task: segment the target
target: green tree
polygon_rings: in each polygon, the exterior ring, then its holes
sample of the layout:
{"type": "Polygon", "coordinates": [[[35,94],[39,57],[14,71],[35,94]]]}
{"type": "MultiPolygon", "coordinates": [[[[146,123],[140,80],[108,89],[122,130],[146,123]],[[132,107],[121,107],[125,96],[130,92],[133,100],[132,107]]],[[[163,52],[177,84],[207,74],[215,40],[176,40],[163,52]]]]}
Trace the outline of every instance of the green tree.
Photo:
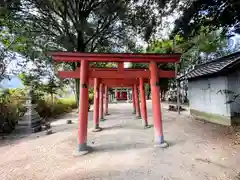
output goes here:
{"type": "Polygon", "coordinates": [[[48,81],[48,82],[44,84],[41,84],[40,88],[39,86],[39,90],[40,90],[48,94],[50,94],[51,98],[51,102],[53,106],[54,102],[54,95],[58,93],[59,91],[59,90],[63,89],[62,83],[53,77],[51,77],[48,81]]]}
{"type": "MultiPolygon", "coordinates": [[[[156,53],[169,54],[177,52],[177,48],[174,49],[172,40],[155,40],[151,42],[150,43],[145,51],[148,53],[156,53]]],[[[165,93],[168,89],[169,85],[169,81],[170,83],[171,79],[164,78],[160,78],[160,83],[162,100],[164,100],[165,93]]],[[[158,68],[164,70],[174,70],[175,68],[176,67],[172,64],[158,64],[158,68]]],[[[148,64],[144,63],[133,63],[132,66],[134,68],[148,68],[148,64]]],[[[146,89],[148,100],[149,98],[151,89],[149,85],[146,85],[145,87],[145,91],[146,89]]],[[[174,37],[179,41],[181,41],[180,40],[179,36],[174,37]]]]}
{"type": "Polygon", "coordinates": [[[23,66],[25,65],[25,61],[23,60],[21,60],[21,65],[19,62],[17,58],[17,53],[16,55],[15,51],[21,51],[24,49],[24,45],[23,44],[25,40],[24,38],[19,36],[20,37],[15,36],[8,31],[8,29],[4,28],[0,30],[0,82],[6,75],[6,71],[10,68],[8,67],[14,63],[23,66]]]}
{"type": "MultiPolygon", "coordinates": [[[[169,39],[161,40],[155,40],[150,43],[147,48],[145,52],[152,53],[161,53],[165,54],[178,53],[182,53],[181,59],[179,65],[177,65],[178,71],[178,76],[180,73],[184,73],[191,69],[194,65],[199,63],[203,63],[212,59],[219,56],[220,52],[226,51],[227,43],[227,36],[224,34],[222,29],[212,31],[209,27],[201,27],[201,33],[191,38],[185,39],[179,35],[175,35],[174,40],[175,38],[175,45],[173,45],[173,40],[169,39]]],[[[164,93],[168,90],[170,84],[174,85],[175,83],[174,79],[160,79],[161,93],[164,97],[164,93]]],[[[175,70],[175,64],[158,64],[159,69],[168,70],[175,70]]],[[[143,63],[137,63],[133,64],[133,68],[148,68],[148,65],[143,63]]],[[[146,89],[150,90],[150,87],[146,87],[146,89]]],[[[150,95],[148,90],[148,96],[150,95]]]]}
{"type": "Polygon", "coordinates": [[[17,12],[20,10],[21,2],[21,0],[4,0],[0,1],[0,29],[3,29],[1,28],[7,25],[10,25],[8,20],[12,18],[15,14],[17,12]]]}
{"type": "MultiPolygon", "coordinates": [[[[120,51],[131,42],[135,43],[136,41],[135,37],[139,36],[148,42],[156,28],[161,22],[161,18],[171,12],[177,1],[171,0],[164,0],[160,1],[154,0],[141,1],[137,0],[131,1],[113,0],[84,0],[80,1],[72,0],[67,1],[63,0],[24,0],[20,10],[18,11],[17,15],[12,18],[17,24],[24,24],[24,31],[19,31],[16,27],[12,28],[16,34],[20,32],[26,36],[31,37],[32,42],[28,42],[28,46],[42,49],[42,51],[56,50],[67,51],[94,52],[107,52],[120,51]],[[172,5],[167,7],[168,4],[172,5]]],[[[71,63],[71,69],[74,70],[81,65],[77,63],[71,63]]],[[[76,94],[79,95],[79,82],[77,79],[76,84],[76,94]]]]}
{"type": "Polygon", "coordinates": [[[12,61],[16,61],[16,57],[15,59],[16,54],[13,52],[20,50],[22,47],[23,37],[19,36],[16,36],[10,32],[8,27],[12,27],[12,22],[11,20],[16,14],[20,9],[20,4],[21,6],[20,0],[2,0],[0,3],[0,82],[5,76],[6,78],[6,72],[8,68],[9,64],[11,64],[12,61]]]}
{"type": "Polygon", "coordinates": [[[181,38],[181,40],[177,42],[177,47],[182,54],[181,58],[180,69],[180,70],[185,71],[188,67],[192,68],[191,67],[197,64],[200,64],[211,60],[219,56],[220,52],[226,51],[225,50],[227,46],[227,40],[228,38],[223,29],[214,30],[210,30],[212,29],[208,27],[201,27],[201,32],[193,37],[191,37],[187,39],[181,38]]]}
{"type": "MultiPolygon", "coordinates": [[[[175,48],[173,45],[173,40],[168,40],[156,41],[157,40],[153,41],[147,49],[147,52],[154,53],[170,54],[173,53],[177,52],[177,49],[173,49],[175,48]]],[[[162,100],[164,100],[165,94],[168,90],[169,86],[169,83],[173,80],[166,78],[161,78],[160,76],[159,84],[160,82],[161,92],[161,96],[162,100]]],[[[164,70],[175,70],[175,68],[174,64],[173,64],[167,63],[169,64],[158,64],[158,68],[164,70]]],[[[178,38],[180,37],[176,36],[176,40],[180,39],[178,38]]]]}
{"type": "Polygon", "coordinates": [[[179,19],[175,23],[175,27],[174,32],[178,32],[185,37],[194,36],[194,34],[198,34],[201,30],[201,26],[208,26],[214,29],[218,29],[221,27],[228,31],[230,27],[234,27],[234,32],[240,33],[239,23],[240,19],[240,15],[239,11],[240,5],[240,1],[236,0],[218,0],[220,1],[212,0],[199,0],[189,1],[179,4],[180,8],[183,12],[179,19]]]}

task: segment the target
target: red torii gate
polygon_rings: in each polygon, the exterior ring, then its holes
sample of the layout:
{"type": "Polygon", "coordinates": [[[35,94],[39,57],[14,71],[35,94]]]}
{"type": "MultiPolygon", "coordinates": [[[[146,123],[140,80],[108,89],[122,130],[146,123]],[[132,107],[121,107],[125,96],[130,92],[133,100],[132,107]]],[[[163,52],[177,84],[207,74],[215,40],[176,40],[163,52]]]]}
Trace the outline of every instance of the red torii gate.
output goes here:
{"type": "MultiPolygon", "coordinates": [[[[155,139],[156,145],[166,148],[167,144],[164,140],[162,126],[162,122],[160,100],[160,96],[159,77],[174,77],[175,72],[171,71],[162,71],[157,69],[157,63],[175,63],[179,62],[180,54],[148,54],[136,53],[138,54],[130,53],[107,53],[89,53],[67,52],[54,52],[50,54],[56,62],[79,62],[81,65],[80,69],[78,69],[74,72],[59,72],[59,76],[67,78],[80,78],[80,89],[79,112],[78,139],[78,150],[80,154],[84,154],[91,149],[87,144],[87,133],[88,111],[88,86],[92,84],[90,79],[94,79],[94,88],[97,92],[99,78],[105,81],[112,78],[116,79],[139,79],[141,97],[144,96],[145,97],[143,89],[144,79],[150,78],[150,81],[152,93],[152,105],[153,117],[155,133],[155,139]],[[118,62],[118,68],[89,68],[89,62],[118,62]],[[149,63],[149,70],[147,69],[142,70],[138,69],[123,69],[123,62],[142,63],[149,63]]],[[[135,106],[139,105],[136,100],[138,100],[137,87],[136,81],[128,86],[133,85],[134,99],[133,103],[135,106]]],[[[100,87],[100,92],[103,91],[103,85],[101,82],[100,87]]],[[[113,85],[121,84],[120,83],[112,84],[109,82],[108,86],[113,85]]],[[[141,102],[146,102],[143,98],[141,102]]],[[[99,118],[94,117],[94,121],[99,118]]],[[[95,102],[94,106],[95,112],[98,108],[95,109],[95,102]]],[[[98,98],[94,97],[94,101],[98,98]]],[[[146,103],[142,103],[146,107],[146,103]]],[[[98,113],[96,111],[96,117],[98,113]]]]}
{"type": "MultiPolygon", "coordinates": [[[[150,77],[148,69],[132,69],[128,68],[124,70],[123,68],[123,64],[119,63],[117,68],[90,68],[89,72],[97,72],[95,71],[101,72],[101,77],[110,77],[107,73],[111,72],[112,76],[108,79],[100,79],[100,83],[99,80],[94,83],[94,79],[89,78],[89,85],[93,87],[95,83],[100,84],[104,84],[105,86],[105,94],[106,92],[107,94],[107,87],[130,87],[132,88],[133,96],[133,102],[134,112],[132,113],[136,114],[136,117],[140,119],[142,117],[144,121],[144,127],[146,128],[150,127],[148,125],[146,107],[146,101],[144,89],[144,83],[148,83],[149,79],[145,79],[141,78],[137,79],[118,79],[115,77],[119,77],[119,72],[130,73],[132,74],[130,76],[128,73],[128,78],[136,75],[131,72],[137,73],[138,77],[140,72],[142,77],[150,77]],[[141,102],[141,114],[140,112],[140,108],[137,90],[137,86],[135,89],[133,85],[139,85],[141,102]]],[[[97,96],[94,96],[94,123],[95,127],[92,131],[96,132],[101,130],[100,126],[99,128],[98,114],[99,112],[100,119],[100,120],[104,120],[103,113],[103,93],[100,85],[100,112],[97,111],[99,107],[98,103],[99,101],[97,96]]],[[[62,78],[80,78],[80,68],[78,68],[74,71],[62,71],[58,72],[58,76],[62,78]]],[[[159,76],[163,78],[169,77],[167,78],[175,77],[175,72],[173,71],[167,71],[159,70],[159,76]]],[[[108,114],[108,95],[106,94],[105,96],[105,114],[108,114]]],[[[98,84],[96,88],[95,86],[94,94],[99,94],[98,89],[99,89],[98,84]]]]}
{"type": "MultiPolygon", "coordinates": [[[[133,100],[134,114],[136,114],[136,117],[140,119],[142,117],[144,121],[144,128],[148,128],[147,113],[146,106],[146,102],[144,88],[144,83],[148,82],[150,80],[146,79],[140,78],[140,81],[136,79],[103,79],[99,80],[99,78],[95,78],[93,79],[89,79],[89,85],[93,87],[94,87],[94,117],[93,123],[94,121],[94,127],[93,131],[96,132],[103,130],[99,126],[99,116],[101,121],[105,120],[104,119],[103,114],[103,94],[105,91],[105,115],[108,115],[108,88],[124,87],[128,87],[132,88],[133,96],[133,100]],[[137,86],[135,88],[134,85],[138,85],[139,85],[141,102],[141,116],[140,113],[140,107],[137,93],[134,91],[137,91],[137,86]],[[103,85],[105,85],[105,89],[104,89],[103,85]],[[100,108],[99,105],[99,100],[100,102],[100,108]]],[[[80,74],[80,72],[72,71],[61,71],[57,74],[62,78],[66,78],[68,77],[81,78],[75,74],[73,73],[77,73],[80,74]]]]}
{"type": "MultiPolygon", "coordinates": [[[[144,68],[138,69],[128,68],[124,69],[123,67],[123,63],[119,61],[118,65],[118,68],[90,68],[89,71],[89,77],[93,78],[93,79],[89,79],[89,83],[91,86],[95,86],[93,82],[94,77],[100,77],[101,79],[100,85],[101,84],[103,84],[107,86],[115,87],[119,87],[134,86],[134,84],[139,84],[140,85],[139,90],[140,88],[141,102],[142,102],[141,107],[142,112],[141,113],[145,121],[145,127],[148,127],[147,118],[145,114],[148,114],[144,111],[146,111],[146,103],[144,89],[140,87],[145,85],[143,83],[141,86],[139,81],[141,78],[138,79],[135,77],[149,78],[142,80],[147,83],[150,76],[150,73],[148,69],[144,68]],[[123,75],[124,75],[125,78],[132,78],[134,79],[117,79],[123,77],[123,75]],[[119,72],[124,73],[124,74],[120,74],[121,73],[119,72]],[[112,79],[107,79],[110,78],[112,79]]],[[[58,73],[59,77],[64,78],[80,78],[80,68],[78,68],[74,71],[61,71],[58,73]]],[[[133,97],[134,115],[136,112],[137,118],[141,118],[138,97],[136,100],[135,96],[139,93],[135,93],[136,90],[135,91],[132,87],[133,97]]],[[[158,72],[160,77],[163,78],[170,78],[175,77],[175,72],[173,71],[169,71],[159,70],[158,72]]],[[[102,103],[102,97],[100,92],[100,119],[103,120],[102,103]]],[[[108,114],[108,104],[106,102],[105,106],[105,114],[108,114]]],[[[97,106],[94,106],[95,111],[94,112],[98,113],[95,107],[98,108],[98,104],[97,106]]],[[[97,128],[93,131],[97,131],[101,130],[101,128],[97,128]]],[[[95,91],[94,90],[95,94],[99,94],[95,91]]],[[[95,101],[97,102],[98,101],[95,97],[95,101]]],[[[104,101],[107,102],[107,99],[104,101]]]]}

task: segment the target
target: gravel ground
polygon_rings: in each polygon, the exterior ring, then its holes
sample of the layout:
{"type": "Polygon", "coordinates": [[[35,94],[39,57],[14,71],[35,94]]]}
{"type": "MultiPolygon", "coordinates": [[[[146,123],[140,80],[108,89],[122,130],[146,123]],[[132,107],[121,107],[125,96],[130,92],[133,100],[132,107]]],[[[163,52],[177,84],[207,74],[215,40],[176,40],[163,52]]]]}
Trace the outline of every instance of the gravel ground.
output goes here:
{"type": "MultiPolygon", "coordinates": [[[[164,133],[166,141],[170,144],[170,147],[163,149],[153,147],[153,128],[149,129],[143,129],[141,120],[137,119],[131,114],[133,105],[125,103],[109,104],[109,112],[111,115],[107,116],[105,122],[101,122],[102,132],[93,133],[89,127],[88,139],[88,144],[94,148],[94,152],[84,156],[78,157],[72,156],[77,147],[76,139],[77,135],[77,129],[76,112],[71,113],[66,115],[52,123],[54,133],[46,136],[43,132],[31,135],[20,139],[0,141],[0,179],[3,180],[67,180],[98,180],[102,179],[127,180],[223,180],[239,180],[238,173],[240,170],[240,145],[234,144],[235,138],[233,129],[193,120],[188,115],[188,111],[179,115],[175,112],[166,111],[167,105],[163,104],[163,113],[164,133]],[[67,119],[72,119],[75,124],[66,124],[67,119]]],[[[148,102],[148,112],[150,125],[152,123],[151,112],[151,102],[148,102]]],[[[89,119],[92,120],[92,112],[89,112],[89,119]]],[[[89,122],[90,127],[93,122],[89,122]]]]}

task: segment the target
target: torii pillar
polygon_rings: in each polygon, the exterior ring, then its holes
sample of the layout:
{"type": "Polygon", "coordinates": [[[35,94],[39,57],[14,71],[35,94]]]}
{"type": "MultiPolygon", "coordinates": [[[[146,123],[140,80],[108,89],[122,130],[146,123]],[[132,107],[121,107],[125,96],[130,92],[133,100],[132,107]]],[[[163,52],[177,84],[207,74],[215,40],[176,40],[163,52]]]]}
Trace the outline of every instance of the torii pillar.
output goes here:
{"type": "Polygon", "coordinates": [[[136,118],[141,119],[140,110],[140,106],[139,102],[138,93],[137,84],[134,84],[134,93],[135,99],[136,113],[136,118]]]}
{"type": "Polygon", "coordinates": [[[135,98],[135,94],[134,85],[132,88],[132,97],[133,109],[133,113],[131,114],[136,114],[136,105],[135,98]]]}
{"type": "Polygon", "coordinates": [[[105,87],[105,105],[104,112],[105,116],[108,115],[109,115],[108,110],[108,88],[106,84],[105,87]]]}
{"type": "Polygon", "coordinates": [[[104,86],[101,82],[99,89],[100,98],[99,105],[99,115],[100,121],[105,121],[104,117],[103,106],[103,98],[104,90],[104,86]]]}
{"type": "Polygon", "coordinates": [[[89,65],[88,61],[84,60],[81,60],[80,75],[80,80],[81,78],[80,85],[80,92],[79,109],[78,122],[78,151],[79,155],[85,154],[89,152],[91,149],[91,147],[87,146],[87,137],[88,119],[88,71],[89,65]]]}
{"type": "Polygon", "coordinates": [[[162,122],[161,106],[160,95],[160,90],[159,79],[158,70],[156,62],[151,61],[149,65],[151,79],[150,80],[151,84],[152,98],[152,106],[153,118],[155,134],[155,139],[156,147],[160,147],[164,148],[169,146],[168,145],[164,140],[162,122]]]}
{"type": "MultiPolygon", "coordinates": [[[[56,62],[76,62],[81,63],[80,70],[80,74],[78,70],[74,72],[62,72],[62,77],[67,78],[80,78],[80,92],[79,111],[78,138],[78,148],[82,153],[91,149],[87,145],[88,105],[88,80],[92,78],[111,79],[124,79],[149,78],[149,73],[151,80],[152,98],[153,114],[155,137],[156,144],[161,147],[166,147],[167,143],[164,141],[162,123],[161,113],[160,98],[159,75],[161,78],[166,77],[175,77],[175,71],[162,71],[157,69],[157,63],[175,63],[179,62],[181,54],[144,54],[140,53],[132,54],[125,53],[111,54],[98,53],[98,54],[93,53],[67,52],[54,52],[50,54],[56,62]],[[149,63],[149,70],[138,70],[128,69],[124,70],[123,66],[118,65],[118,69],[105,70],[101,69],[96,70],[95,68],[89,68],[88,62],[118,62],[118,64],[123,64],[123,62],[142,63],[149,63]]],[[[134,93],[137,115],[140,115],[139,104],[137,90],[138,83],[131,83],[135,84],[134,93]]],[[[101,101],[103,100],[102,96],[103,90],[102,86],[100,96],[101,101]]],[[[100,106],[101,105],[103,107],[101,102],[100,106]]]]}
{"type": "Polygon", "coordinates": [[[141,105],[141,116],[143,120],[144,126],[144,128],[149,128],[150,126],[148,124],[147,113],[146,100],[144,86],[144,82],[143,78],[140,78],[139,81],[140,81],[139,86],[140,93],[141,105]]]}
{"type": "Polygon", "coordinates": [[[99,127],[99,94],[100,96],[99,89],[99,78],[94,78],[94,107],[93,122],[94,126],[93,128],[93,132],[97,132],[102,130],[103,129],[99,127]]]}
{"type": "Polygon", "coordinates": [[[115,96],[114,101],[116,104],[117,102],[117,88],[115,88],[114,94],[115,94],[114,98],[115,96]]]}

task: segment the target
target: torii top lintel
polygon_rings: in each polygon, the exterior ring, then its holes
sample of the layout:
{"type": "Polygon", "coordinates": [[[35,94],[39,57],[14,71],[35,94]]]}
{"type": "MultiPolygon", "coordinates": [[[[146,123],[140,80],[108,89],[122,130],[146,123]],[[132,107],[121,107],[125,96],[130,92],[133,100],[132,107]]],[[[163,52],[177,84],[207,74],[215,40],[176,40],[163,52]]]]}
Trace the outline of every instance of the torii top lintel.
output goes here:
{"type": "Polygon", "coordinates": [[[82,60],[86,60],[92,62],[124,62],[143,63],[147,63],[151,61],[153,61],[159,63],[175,63],[179,62],[181,54],[176,53],[174,54],[164,54],[144,53],[90,53],[70,52],[51,52],[50,54],[56,62],[78,62],[82,60]]]}

